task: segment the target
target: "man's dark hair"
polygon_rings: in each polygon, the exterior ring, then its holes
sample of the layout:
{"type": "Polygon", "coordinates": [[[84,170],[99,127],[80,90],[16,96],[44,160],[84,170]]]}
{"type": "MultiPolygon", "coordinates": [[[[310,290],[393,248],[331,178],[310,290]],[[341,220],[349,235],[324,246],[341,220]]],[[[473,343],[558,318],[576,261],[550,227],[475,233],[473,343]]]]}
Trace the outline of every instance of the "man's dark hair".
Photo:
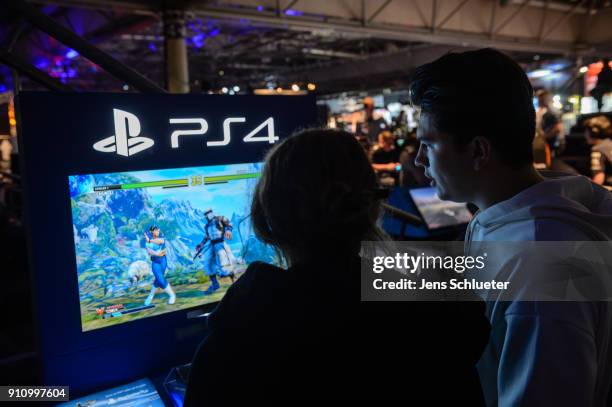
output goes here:
{"type": "Polygon", "coordinates": [[[533,162],[532,144],[535,132],[535,113],[533,105],[533,89],[523,69],[509,57],[496,50],[488,48],[464,53],[450,53],[432,62],[419,67],[413,76],[410,87],[411,104],[421,107],[421,111],[432,115],[436,129],[453,137],[458,147],[464,146],[477,135],[489,139],[504,163],[513,167],[520,167],[533,162]]]}

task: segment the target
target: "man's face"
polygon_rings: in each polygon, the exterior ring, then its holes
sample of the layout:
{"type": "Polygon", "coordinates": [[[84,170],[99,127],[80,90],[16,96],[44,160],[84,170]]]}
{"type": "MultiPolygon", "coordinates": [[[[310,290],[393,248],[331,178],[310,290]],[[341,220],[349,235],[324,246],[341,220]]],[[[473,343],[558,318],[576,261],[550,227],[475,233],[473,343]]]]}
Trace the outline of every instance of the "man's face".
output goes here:
{"type": "Polygon", "coordinates": [[[152,230],[152,233],[151,231],[153,237],[155,238],[159,237],[160,233],[160,229],[158,228],[156,228],[152,230]]]}
{"type": "Polygon", "coordinates": [[[394,139],[391,137],[383,137],[382,139],[381,148],[385,151],[389,151],[393,149],[394,145],[394,139]]]}
{"type": "Polygon", "coordinates": [[[206,217],[208,220],[212,220],[213,217],[213,213],[212,212],[208,212],[206,215],[206,217]]]}
{"type": "Polygon", "coordinates": [[[430,114],[422,113],[417,131],[417,138],[421,143],[415,161],[415,165],[423,167],[426,175],[431,181],[431,185],[437,188],[437,194],[440,199],[461,202],[470,202],[474,172],[472,168],[472,162],[468,147],[464,151],[458,148],[448,134],[440,133],[435,127],[433,118],[430,114]]]}

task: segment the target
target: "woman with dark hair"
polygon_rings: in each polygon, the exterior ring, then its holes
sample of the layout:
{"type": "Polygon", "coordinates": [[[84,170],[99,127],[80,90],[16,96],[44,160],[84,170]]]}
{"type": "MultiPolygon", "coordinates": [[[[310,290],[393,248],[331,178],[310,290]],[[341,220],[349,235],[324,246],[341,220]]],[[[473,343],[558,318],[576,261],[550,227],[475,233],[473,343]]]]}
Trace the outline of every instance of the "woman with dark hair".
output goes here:
{"type": "Polygon", "coordinates": [[[261,178],[254,192],[251,214],[253,226],[259,238],[281,250],[288,262],[288,270],[259,262],[252,263],[244,274],[228,291],[208,320],[209,333],[194,356],[184,406],[233,405],[240,402],[295,405],[310,402],[322,403],[359,401],[373,395],[380,406],[393,399],[409,403],[426,396],[427,406],[450,400],[456,405],[480,405],[481,395],[474,365],[487,339],[487,326],[480,308],[473,309],[474,315],[461,303],[360,303],[360,241],[381,239],[383,234],[377,225],[380,211],[375,174],[364,151],[352,135],[336,130],[307,130],[282,141],[268,154],[261,178]]]}
{"type": "Polygon", "coordinates": [[[357,254],[361,240],[379,240],[383,235],[376,223],[380,214],[380,202],[375,199],[376,177],[367,158],[358,142],[348,133],[332,130],[310,130],[298,134],[284,141],[269,153],[262,175],[254,194],[251,213],[254,229],[260,239],[281,249],[292,265],[300,261],[303,256],[314,257],[321,252],[347,251],[357,254]]]}

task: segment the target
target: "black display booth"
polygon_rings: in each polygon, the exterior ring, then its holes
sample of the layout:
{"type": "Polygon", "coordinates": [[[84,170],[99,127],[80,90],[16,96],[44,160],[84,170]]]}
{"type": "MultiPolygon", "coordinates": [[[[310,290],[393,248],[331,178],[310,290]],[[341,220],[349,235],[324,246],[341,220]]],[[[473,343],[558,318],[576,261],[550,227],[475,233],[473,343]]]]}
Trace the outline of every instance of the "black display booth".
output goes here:
{"type": "MultiPolygon", "coordinates": [[[[262,162],[266,152],[280,139],[286,138],[296,130],[314,125],[316,120],[315,99],[310,96],[252,96],[112,94],[94,93],[83,94],[23,92],[16,99],[26,201],[26,220],[29,233],[29,249],[44,385],[70,385],[72,397],[163,372],[173,366],[188,362],[206,331],[201,320],[187,318],[190,312],[211,310],[214,302],[84,331],[83,297],[98,301],[122,281],[106,281],[104,263],[87,271],[87,276],[77,271],[77,243],[87,247],[94,262],[96,256],[91,245],[102,235],[100,223],[92,240],[92,230],[78,230],[75,219],[82,215],[83,209],[75,207],[74,199],[88,179],[100,180],[101,174],[162,170],[236,165],[237,171],[225,178],[187,179],[188,183],[201,182],[201,187],[214,186],[228,179],[254,178],[255,172],[242,171],[240,166],[262,162]],[[83,282],[96,274],[93,284],[105,284],[104,293],[84,294],[83,282]]],[[[110,309],[116,313],[101,308],[100,317],[121,317],[121,306],[110,309]]],[[[130,225],[130,216],[126,212],[111,220],[117,229],[120,221],[130,225]]],[[[115,230],[112,238],[124,245],[133,244],[115,230]]],[[[96,186],[96,193],[105,193],[122,185],[96,186]]],[[[82,204],[95,209],[99,202],[93,199],[82,204]]],[[[184,187],[175,183],[163,184],[165,188],[184,187]]],[[[108,267],[117,267],[109,253],[108,267]]],[[[81,258],[83,264],[90,260],[81,258]]]]}

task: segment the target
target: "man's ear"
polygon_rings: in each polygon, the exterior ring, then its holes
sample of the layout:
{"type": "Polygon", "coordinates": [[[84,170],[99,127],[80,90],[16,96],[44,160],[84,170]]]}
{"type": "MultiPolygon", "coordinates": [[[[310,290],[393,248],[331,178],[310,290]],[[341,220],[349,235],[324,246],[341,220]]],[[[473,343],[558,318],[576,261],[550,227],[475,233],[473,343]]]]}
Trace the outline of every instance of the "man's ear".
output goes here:
{"type": "Polygon", "coordinates": [[[492,146],[490,140],[486,138],[481,136],[477,136],[471,140],[473,167],[474,171],[480,171],[486,168],[492,157],[492,146]]]}

